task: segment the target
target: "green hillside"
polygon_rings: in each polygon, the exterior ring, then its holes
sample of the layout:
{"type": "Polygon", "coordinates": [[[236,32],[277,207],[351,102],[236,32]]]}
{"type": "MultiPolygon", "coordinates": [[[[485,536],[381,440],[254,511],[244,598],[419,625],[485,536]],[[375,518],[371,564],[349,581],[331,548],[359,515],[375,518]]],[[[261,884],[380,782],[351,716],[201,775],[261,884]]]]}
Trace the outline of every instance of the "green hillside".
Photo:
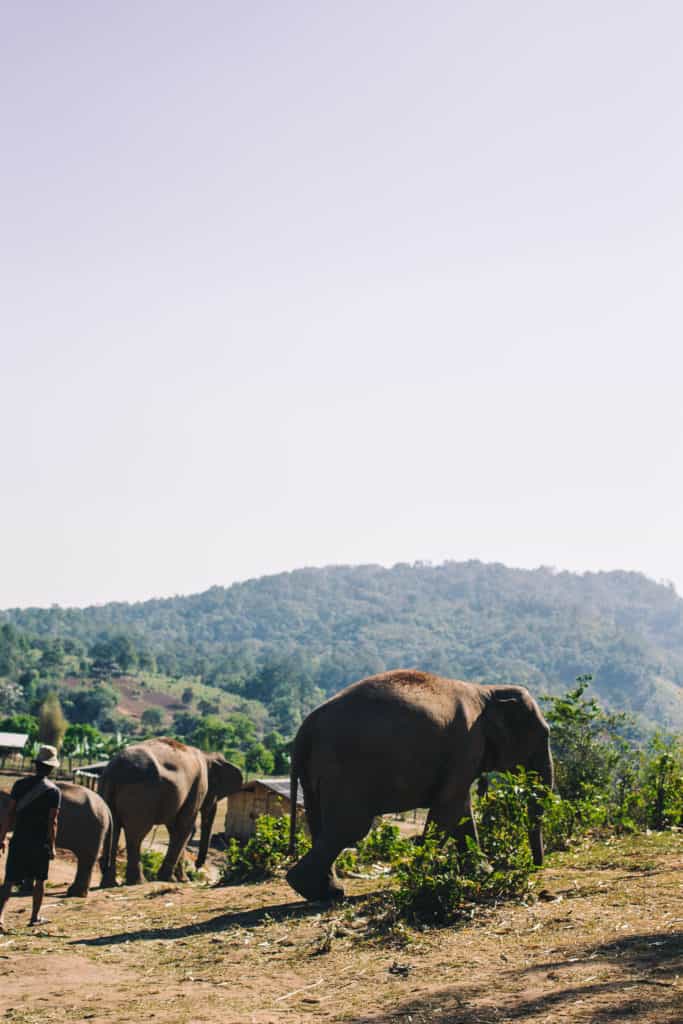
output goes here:
{"type": "MultiPolygon", "coordinates": [[[[204,684],[266,705],[272,726],[288,732],[312,705],[354,679],[392,667],[414,666],[471,680],[526,683],[535,694],[563,692],[579,674],[593,673],[595,693],[610,709],[634,711],[648,722],[683,729],[683,602],[672,588],[633,572],[567,573],[544,568],[530,571],[472,561],[439,565],[399,564],[389,569],[373,565],[299,570],[209,590],[197,595],[74,609],[13,609],[0,613],[0,618],[46,649],[58,643],[88,673],[95,660],[130,659],[123,669],[139,666],[173,677],[195,676],[204,684]]],[[[0,676],[12,677],[12,669],[0,661],[0,676]]]]}

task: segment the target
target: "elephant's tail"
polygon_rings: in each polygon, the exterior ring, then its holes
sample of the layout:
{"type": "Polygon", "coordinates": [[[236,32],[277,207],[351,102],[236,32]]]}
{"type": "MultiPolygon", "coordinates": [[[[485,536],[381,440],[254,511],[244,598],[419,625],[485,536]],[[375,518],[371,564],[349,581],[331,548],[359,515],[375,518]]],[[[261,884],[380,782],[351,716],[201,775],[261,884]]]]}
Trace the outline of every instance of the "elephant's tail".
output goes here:
{"type": "Polygon", "coordinates": [[[298,766],[296,760],[294,747],[292,748],[291,755],[290,778],[290,828],[289,851],[290,857],[295,858],[297,849],[296,832],[297,805],[298,789],[298,766]]]}
{"type": "Polygon", "coordinates": [[[113,835],[114,829],[111,809],[109,809],[108,821],[102,846],[100,861],[100,867],[103,879],[110,874],[112,866],[112,858],[116,856],[113,847],[113,835]]]}

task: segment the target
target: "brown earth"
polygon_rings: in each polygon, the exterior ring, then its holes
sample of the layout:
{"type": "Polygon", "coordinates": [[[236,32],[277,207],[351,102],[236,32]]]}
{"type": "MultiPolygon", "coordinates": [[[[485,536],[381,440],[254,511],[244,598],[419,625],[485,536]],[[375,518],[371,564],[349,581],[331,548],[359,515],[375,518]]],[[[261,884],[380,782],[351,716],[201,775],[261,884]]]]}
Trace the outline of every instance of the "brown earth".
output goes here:
{"type": "Polygon", "coordinates": [[[315,1020],[354,1024],[466,1024],[552,1022],[682,1024],[683,1009],[683,835],[670,833],[585,843],[582,848],[552,857],[535,879],[536,900],[528,905],[508,903],[482,913],[460,926],[379,936],[370,928],[363,896],[388,882],[354,879],[346,883],[350,898],[333,909],[300,901],[282,880],[230,888],[149,883],[139,887],[93,892],[87,901],[64,898],[64,882],[49,891],[45,909],[50,923],[38,932],[28,929],[29,900],[13,899],[6,919],[12,934],[0,937],[0,1014],[11,1024],[56,1024],[64,1021],[241,1024],[295,1024],[315,1020]]]}

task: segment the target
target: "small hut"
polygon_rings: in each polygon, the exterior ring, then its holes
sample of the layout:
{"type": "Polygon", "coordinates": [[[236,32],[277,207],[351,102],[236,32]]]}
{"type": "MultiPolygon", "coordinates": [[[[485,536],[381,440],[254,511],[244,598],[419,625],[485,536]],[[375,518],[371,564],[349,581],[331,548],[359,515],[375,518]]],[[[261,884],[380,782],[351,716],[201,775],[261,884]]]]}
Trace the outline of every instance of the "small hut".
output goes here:
{"type": "MultiPolygon", "coordinates": [[[[255,823],[257,818],[263,815],[278,817],[290,816],[290,783],[289,778],[266,778],[251,780],[243,785],[240,790],[229,796],[228,807],[225,819],[225,837],[246,840],[255,834],[255,823]]],[[[303,806],[303,792],[299,785],[297,796],[297,806],[300,811],[300,821],[305,825],[303,806]]]]}
{"type": "Polygon", "coordinates": [[[14,755],[15,759],[23,761],[23,753],[25,745],[28,739],[28,734],[5,732],[0,732],[0,765],[5,768],[5,762],[9,755],[14,755]]]}

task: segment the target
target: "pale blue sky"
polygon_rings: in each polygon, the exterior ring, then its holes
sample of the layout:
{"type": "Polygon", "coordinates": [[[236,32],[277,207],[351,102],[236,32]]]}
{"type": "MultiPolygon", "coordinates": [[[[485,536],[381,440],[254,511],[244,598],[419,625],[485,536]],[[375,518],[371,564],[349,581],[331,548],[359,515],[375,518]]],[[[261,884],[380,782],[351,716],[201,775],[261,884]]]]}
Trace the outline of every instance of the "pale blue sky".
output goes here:
{"type": "Polygon", "coordinates": [[[681,278],[683,259],[682,7],[675,2],[521,2],[171,3],[25,2],[4,9],[1,39],[0,282],[3,342],[0,606],[89,603],[187,592],[303,565],[477,558],[575,569],[630,568],[683,585],[681,278]]]}

